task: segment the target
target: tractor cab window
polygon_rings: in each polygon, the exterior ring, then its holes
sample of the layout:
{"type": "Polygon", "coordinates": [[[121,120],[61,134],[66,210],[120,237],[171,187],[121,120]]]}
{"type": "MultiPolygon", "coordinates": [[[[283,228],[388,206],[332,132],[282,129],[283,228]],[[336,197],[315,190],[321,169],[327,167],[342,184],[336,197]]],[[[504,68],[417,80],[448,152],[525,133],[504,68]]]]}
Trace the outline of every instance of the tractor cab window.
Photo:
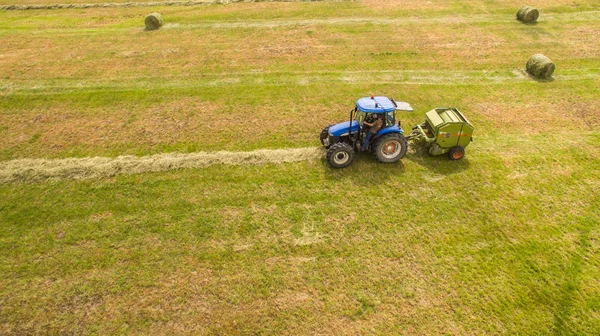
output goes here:
{"type": "Polygon", "coordinates": [[[396,122],[395,117],[395,111],[390,111],[392,112],[387,112],[385,115],[385,123],[384,127],[389,127],[394,126],[396,122]]]}
{"type": "Polygon", "coordinates": [[[376,113],[368,113],[365,119],[365,121],[371,123],[375,121],[378,117],[376,113]]]}
{"type": "Polygon", "coordinates": [[[360,111],[357,112],[356,120],[359,124],[360,125],[362,126],[365,121],[371,123],[377,119],[377,114],[375,113],[368,113],[360,111]]]}

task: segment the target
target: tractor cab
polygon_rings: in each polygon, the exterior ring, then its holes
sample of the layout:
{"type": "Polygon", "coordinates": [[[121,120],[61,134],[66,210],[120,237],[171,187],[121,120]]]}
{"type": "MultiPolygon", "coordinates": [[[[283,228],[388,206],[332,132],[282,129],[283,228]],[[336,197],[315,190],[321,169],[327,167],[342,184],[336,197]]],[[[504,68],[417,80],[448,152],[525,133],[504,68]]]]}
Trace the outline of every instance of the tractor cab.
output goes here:
{"type": "Polygon", "coordinates": [[[370,95],[372,96],[357,100],[355,108],[350,111],[349,121],[328,126],[323,129],[320,136],[321,143],[328,149],[328,161],[335,167],[339,168],[348,166],[353,160],[354,152],[371,151],[378,161],[386,163],[396,162],[402,158],[406,152],[407,146],[406,140],[403,135],[404,131],[396,120],[396,110],[413,111],[412,107],[407,102],[397,102],[387,97],[370,95]],[[367,138],[369,127],[365,122],[370,123],[376,119],[378,115],[383,115],[383,125],[377,133],[367,138]]]}
{"type": "Polygon", "coordinates": [[[379,97],[362,98],[357,101],[355,111],[356,114],[354,118],[362,129],[365,120],[370,123],[376,118],[378,114],[383,114],[383,122],[382,130],[391,127],[396,127],[392,130],[388,130],[382,133],[382,135],[391,131],[403,132],[400,127],[400,125],[396,126],[396,110],[409,111],[413,111],[413,108],[407,102],[397,102],[390,98],[378,96],[379,97]]]}

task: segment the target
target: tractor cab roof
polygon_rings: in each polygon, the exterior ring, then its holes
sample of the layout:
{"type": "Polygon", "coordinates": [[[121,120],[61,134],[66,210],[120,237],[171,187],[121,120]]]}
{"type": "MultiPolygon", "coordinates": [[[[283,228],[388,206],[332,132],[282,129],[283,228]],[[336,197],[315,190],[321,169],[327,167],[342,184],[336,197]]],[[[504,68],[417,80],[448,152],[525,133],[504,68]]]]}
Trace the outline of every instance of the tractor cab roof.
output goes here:
{"type": "Polygon", "coordinates": [[[399,109],[407,111],[413,111],[412,107],[407,103],[401,102],[396,102],[392,99],[386,97],[380,96],[372,97],[367,97],[359,99],[356,104],[357,107],[360,111],[370,113],[377,113],[375,114],[391,112],[395,110],[399,109]]]}

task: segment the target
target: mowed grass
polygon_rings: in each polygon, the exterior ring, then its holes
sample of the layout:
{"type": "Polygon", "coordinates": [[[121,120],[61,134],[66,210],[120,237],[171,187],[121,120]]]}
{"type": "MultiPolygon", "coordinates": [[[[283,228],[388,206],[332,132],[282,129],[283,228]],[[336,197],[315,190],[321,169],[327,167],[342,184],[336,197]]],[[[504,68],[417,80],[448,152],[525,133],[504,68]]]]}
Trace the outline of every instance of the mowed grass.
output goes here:
{"type": "Polygon", "coordinates": [[[415,146],[398,165],[382,165],[362,154],[350,169],[332,171],[324,161],[241,167],[223,166],[86,181],[0,185],[0,334],[402,334],[413,335],[516,334],[595,335],[600,333],[600,130],[599,5],[592,1],[531,2],[543,11],[538,25],[522,25],[512,19],[521,3],[477,1],[366,1],[347,3],[265,3],[151,9],[163,13],[167,25],[157,32],[142,32],[145,8],[0,12],[0,40],[5,47],[0,53],[0,159],[140,155],[170,151],[236,150],[315,146],[321,126],[346,119],[356,99],[372,92],[410,102],[418,111],[401,115],[405,129],[423,121],[425,111],[438,106],[458,106],[477,127],[464,161],[450,162],[444,157],[432,157],[415,146]],[[541,51],[557,63],[554,82],[539,83],[521,74],[528,56],[541,51]]]}
{"type": "Polygon", "coordinates": [[[160,153],[165,151],[234,150],[304,146],[318,143],[315,136],[324,125],[345,118],[357,98],[373,92],[411,102],[419,112],[401,117],[409,126],[421,121],[422,113],[439,105],[459,106],[477,125],[482,137],[498,130],[517,135],[521,130],[498,121],[508,117],[524,123],[529,117],[517,109],[553,119],[542,123],[569,132],[594,129],[598,124],[597,111],[599,67],[598,5],[559,3],[546,9],[538,25],[523,25],[514,19],[513,6],[488,6],[462,2],[401,5],[387,2],[344,3],[244,4],[221,6],[155,8],[165,16],[166,26],[155,32],[143,32],[143,18],[148,8],[3,12],[0,35],[6,48],[0,60],[3,69],[0,132],[4,140],[0,145],[0,159],[160,153]],[[529,56],[542,51],[557,63],[556,82],[539,85],[521,73],[529,56]]]}
{"type": "Polygon", "coordinates": [[[508,158],[478,150],[467,160],[458,163],[416,154],[397,165],[378,165],[365,156],[347,170],[331,171],[323,161],[271,166],[223,167],[121,177],[99,181],[1,185],[2,195],[2,333],[128,333],[165,334],[193,332],[221,334],[244,333],[323,334],[385,333],[426,334],[598,334],[600,279],[598,252],[599,162],[595,139],[586,138],[586,147],[557,146],[551,157],[532,149],[526,155],[508,158]]]}

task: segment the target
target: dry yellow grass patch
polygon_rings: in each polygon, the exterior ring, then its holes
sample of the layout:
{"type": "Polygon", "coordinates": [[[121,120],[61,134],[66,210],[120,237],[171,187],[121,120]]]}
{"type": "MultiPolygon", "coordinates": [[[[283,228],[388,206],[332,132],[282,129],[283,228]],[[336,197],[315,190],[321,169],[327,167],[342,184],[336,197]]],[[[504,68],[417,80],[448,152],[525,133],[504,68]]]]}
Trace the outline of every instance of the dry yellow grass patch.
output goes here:
{"type": "MultiPolygon", "coordinates": [[[[58,4],[49,2],[44,0],[26,0],[20,1],[3,0],[0,4],[0,9],[5,10],[30,10],[34,9],[41,10],[64,9],[81,9],[96,8],[145,7],[168,6],[183,6],[220,5],[225,5],[237,3],[244,3],[253,2],[256,0],[163,0],[118,1],[94,0],[66,0],[58,4]]],[[[269,0],[269,2],[292,2],[339,1],[339,0],[269,0]]]]}
{"type": "Polygon", "coordinates": [[[530,102],[526,102],[516,105],[513,103],[489,102],[481,103],[477,104],[478,112],[493,122],[496,127],[505,131],[518,130],[527,134],[547,133],[553,131],[561,133],[565,128],[574,129],[580,128],[583,131],[590,131],[596,129],[600,124],[600,113],[597,112],[600,107],[599,102],[587,103],[567,100],[561,103],[551,103],[540,101],[530,102]]]}
{"type": "Polygon", "coordinates": [[[4,53],[0,60],[4,79],[20,80],[59,78],[64,79],[86,79],[94,81],[133,80],[137,78],[153,78],[159,73],[164,73],[159,78],[196,78],[207,72],[212,73],[213,66],[224,66],[229,70],[246,69],[250,63],[254,68],[280,63],[298,64],[304,62],[318,62],[321,58],[333,57],[321,40],[312,38],[306,35],[306,29],[297,28],[280,31],[267,30],[247,31],[243,34],[224,37],[221,32],[213,30],[202,30],[164,29],[150,33],[141,30],[125,31],[121,34],[108,36],[104,35],[83,38],[66,33],[58,33],[66,38],[57,39],[55,35],[51,36],[22,36],[16,35],[1,37],[3,43],[18,46],[4,53]],[[43,52],[39,49],[41,45],[45,46],[43,52]]]}
{"type": "MultiPolygon", "coordinates": [[[[460,2],[451,2],[443,0],[363,0],[361,1],[366,7],[384,10],[405,9],[426,10],[443,10],[453,8],[453,5],[460,5],[460,2]]],[[[555,1],[549,0],[532,0],[527,2],[529,4],[534,7],[541,8],[562,5],[576,7],[579,5],[577,3],[570,0],[559,0],[555,1]]],[[[478,10],[485,12],[489,10],[490,6],[484,1],[467,1],[463,2],[465,6],[471,6],[478,10]]],[[[514,8],[515,15],[519,8],[523,5],[523,2],[519,0],[507,0],[502,2],[502,6],[514,8]]]]}
{"type": "Polygon", "coordinates": [[[236,122],[230,115],[221,114],[219,105],[206,102],[196,98],[189,97],[162,103],[143,110],[131,104],[124,106],[77,111],[74,107],[63,104],[53,104],[49,107],[31,109],[12,114],[3,120],[2,125],[9,130],[0,144],[0,149],[7,149],[33,141],[33,147],[43,148],[48,152],[58,152],[73,145],[84,147],[108,147],[125,143],[137,143],[149,145],[160,143],[170,143],[192,141],[200,141],[215,130],[236,122]]]}

